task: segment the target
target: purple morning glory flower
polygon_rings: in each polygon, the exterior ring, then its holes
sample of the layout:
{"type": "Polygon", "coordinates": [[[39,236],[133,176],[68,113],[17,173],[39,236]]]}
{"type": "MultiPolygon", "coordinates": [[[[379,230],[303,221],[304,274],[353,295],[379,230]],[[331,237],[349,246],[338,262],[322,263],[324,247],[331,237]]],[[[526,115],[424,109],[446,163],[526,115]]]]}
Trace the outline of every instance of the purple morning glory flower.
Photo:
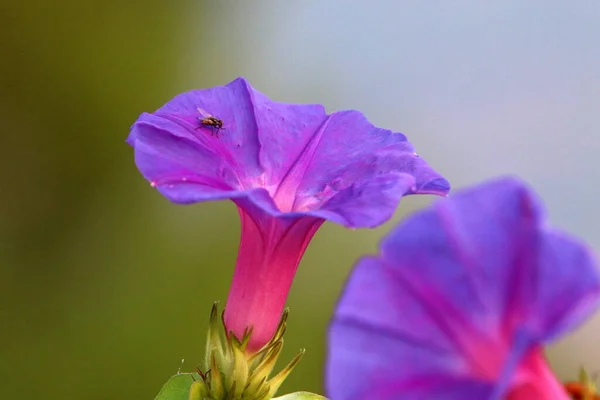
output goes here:
{"type": "Polygon", "coordinates": [[[343,111],[327,114],[322,106],[286,104],[273,101],[254,89],[241,77],[224,86],[192,91],[177,96],[155,112],[142,114],[134,124],[127,142],[134,147],[136,164],[146,179],[173,203],[188,204],[210,200],[231,199],[238,206],[242,228],[240,249],[225,312],[225,321],[229,330],[240,338],[247,327],[254,326],[248,349],[253,352],[268,342],[278,324],[297,266],[311,238],[325,219],[353,228],[377,226],[391,217],[401,197],[410,194],[447,194],[450,184],[418,156],[404,135],[375,127],[359,111],[343,111]]]}
{"type": "Polygon", "coordinates": [[[568,399],[567,394],[550,370],[543,356],[542,346],[564,335],[593,313],[600,301],[600,271],[590,252],[581,242],[562,232],[548,227],[539,203],[526,186],[516,179],[503,178],[468,189],[410,217],[393,230],[382,243],[379,255],[364,258],[357,264],[342,295],[330,328],[327,373],[327,389],[332,400],[378,399],[495,400],[568,399]]]}

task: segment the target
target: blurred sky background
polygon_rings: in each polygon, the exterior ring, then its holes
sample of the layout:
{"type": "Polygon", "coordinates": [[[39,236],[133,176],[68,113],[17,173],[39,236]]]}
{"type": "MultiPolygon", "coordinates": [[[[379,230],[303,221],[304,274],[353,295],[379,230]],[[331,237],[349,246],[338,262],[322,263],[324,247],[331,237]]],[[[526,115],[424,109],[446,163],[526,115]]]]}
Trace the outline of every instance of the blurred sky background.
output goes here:
{"type": "MultiPolygon", "coordinates": [[[[155,110],[179,92],[224,84],[241,75],[274,101],[324,103],[329,111],[352,108],[362,110],[374,124],[405,133],[420,153],[457,188],[505,173],[517,174],[530,182],[545,200],[552,222],[586,239],[596,250],[600,250],[600,214],[597,210],[600,174],[600,1],[377,1],[371,2],[321,1],[38,1],[3,0],[0,6],[0,397],[7,399],[153,399],[164,382],[181,367],[191,371],[202,359],[208,314],[213,300],[225,301],[239,242],[238,216],[233,203],[223,202],[184,206],[170,204],[144,181],[134,166],[132,151],[124,142],[130,127],[141,112],[155,110]]],[[[404,198],[393,221],[377,229],[349,231],[328,222],[318,231],[302,262],[288,302],[291,309],[284,359],[289,359],[302,347],[308,351],[281,391],[321,391],[326,326],[346,276],[357,256],[375,251],[378,240],[403,216],[430,203],[431,196],[404,198]]],[[[600,370],[600,316],[549,350],[552,365],[562,378],[573,377],[581,363],[593,371],[600,370]]]]}

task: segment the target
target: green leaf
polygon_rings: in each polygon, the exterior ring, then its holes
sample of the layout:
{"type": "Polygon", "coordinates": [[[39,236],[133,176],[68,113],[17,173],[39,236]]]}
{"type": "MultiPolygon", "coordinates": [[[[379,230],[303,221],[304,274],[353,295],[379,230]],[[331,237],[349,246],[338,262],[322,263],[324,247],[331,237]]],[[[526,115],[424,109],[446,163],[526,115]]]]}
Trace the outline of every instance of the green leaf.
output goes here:
{"type": "Polygon", "coordinates": [[[173,376],[166,382],[154,400],[189,400],[189,391],[193,381],[191,373],[182,373],[173,376]]]}
{"type": "Polygon", "coordinates": [[[319,395],[307,392],[296,392],[294,393],[289,394],[279,397],[271,399],[273,400],[327,400],[327,398],[319,395]]]}

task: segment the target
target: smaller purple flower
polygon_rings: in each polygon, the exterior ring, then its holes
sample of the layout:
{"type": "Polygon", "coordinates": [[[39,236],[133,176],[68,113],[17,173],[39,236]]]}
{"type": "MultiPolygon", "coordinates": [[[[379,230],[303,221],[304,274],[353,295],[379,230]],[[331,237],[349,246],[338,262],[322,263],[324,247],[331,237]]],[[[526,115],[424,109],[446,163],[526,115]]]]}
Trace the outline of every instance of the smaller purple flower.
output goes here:
{"type": "Polygon", "coordinates": [[[543,355],[543,345],[556,340],[573,329],[596,310],[600,299],[600,271],[590,252],[581,242],[562,232],[548,227],[539,203],[523,183],[510,177],[482,184],[436,203],[429,209],[410,217],[393,230],[383,242],[378,256],[366,257],[357,264],[341,297],[330,328],[327,370],[327,391],[332,400],[391,399],[483,400],[569,399],[568,395],[551,371],[543,355]]]}
{"type": "Polygon", "coordinates": [[[241,219],[241,244],[225,312],[226,325],[239,339],[250,325],[253,329],[248,349],[254,352],[268,342],[278,325],[291,284],[302,255],[315,232],[326,219],[352,228],[375,227],[390,218],[402,196],[410,194],[448,194],[449,183],[419,157],[404,135],[375,127],[358,111],[343,111],[327,114],[322,106],[286,104],[272,101],[254,89],[241,77],[225,86],[193,91],[179,95],[152,114],[143,113],[132,127],[128,142],[134,148],[137,167],[148,181],[173,203],[188,204],[211,200],[231,199],[238,207],[241,219]]]}

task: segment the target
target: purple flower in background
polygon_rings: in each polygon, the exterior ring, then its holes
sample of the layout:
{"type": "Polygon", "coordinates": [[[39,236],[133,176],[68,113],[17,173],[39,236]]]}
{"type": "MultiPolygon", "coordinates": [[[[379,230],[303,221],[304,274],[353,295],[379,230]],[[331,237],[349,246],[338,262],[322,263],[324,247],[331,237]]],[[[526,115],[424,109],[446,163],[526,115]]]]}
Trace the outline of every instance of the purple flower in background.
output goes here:
{"type": "Polygon", "coordinates": [[[297,105],[274,102],[252,88],[246,80],[239,78],[225,86],[187,92],[176,97],[155,112],[142,114],[132,127],[128,143],[134,147],[136,164],[146,179],[173,203],[188,204],[210,200],[231,199],[238,207],[241,219],[241,241],[234,275],[225,311],[226,326],[239,338],[247,327],[254,326],[248,350],[255,351],[268,342],[277,326],[298,264],[311,238],[325,219],[353,228],[377,226],[391,217],[401,197],[410,194],[448,194],[449,184],[418,156],[404,135],[375,127],[358,111],[341,111],[328,115],[321,105],[297,105]],[[212,126],[200,120],[213,116],[212,126]]]}
{"type": "Polygon", "coordinates": [[[379,399],[494,400],[569,399],[564,390],[552,373],[543,356],[542,346],[572,330],[595,310],[600,298],[600,272],[594,259],[583,244],[564,233],[548,227],[540,206],[525,184],[511,178],[504,178],[471,188],[410,217],[391,232],[383,242],[378,256],[366,257],[357,264],[341,297],[330,329],[327,374],[328,393],[333,400],[379,399]]]}

